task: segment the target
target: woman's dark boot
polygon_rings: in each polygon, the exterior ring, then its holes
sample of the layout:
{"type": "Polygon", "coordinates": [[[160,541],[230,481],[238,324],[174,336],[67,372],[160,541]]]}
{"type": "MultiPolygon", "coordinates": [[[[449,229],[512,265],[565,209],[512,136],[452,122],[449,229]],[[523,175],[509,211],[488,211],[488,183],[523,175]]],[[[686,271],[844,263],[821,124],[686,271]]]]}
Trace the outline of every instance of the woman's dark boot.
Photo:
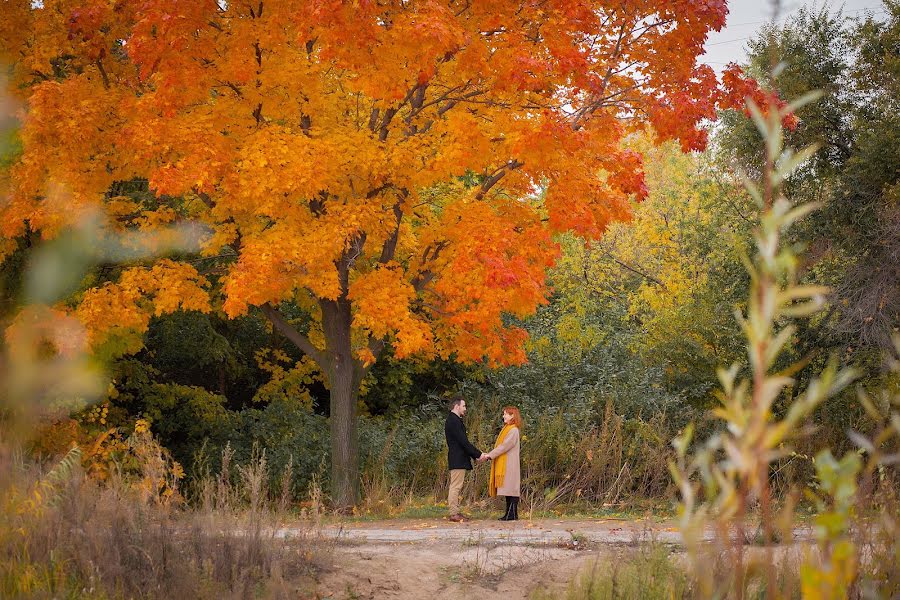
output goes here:
{"type": "Polygon", "coordinates": [[[518,509],[519,497],[508,497],[510,500],[510,504],[507,512],[509,517],[505,520],[509,521],[518,520],[518,509]]]}
{"type": "Polygon", "coordinates": [[[506,504],[506,509],[504,515],[499,518],[500,521],[504,521],[513,520],[510,518],[511,512],[511,496],[505,496],[506,504]]]}

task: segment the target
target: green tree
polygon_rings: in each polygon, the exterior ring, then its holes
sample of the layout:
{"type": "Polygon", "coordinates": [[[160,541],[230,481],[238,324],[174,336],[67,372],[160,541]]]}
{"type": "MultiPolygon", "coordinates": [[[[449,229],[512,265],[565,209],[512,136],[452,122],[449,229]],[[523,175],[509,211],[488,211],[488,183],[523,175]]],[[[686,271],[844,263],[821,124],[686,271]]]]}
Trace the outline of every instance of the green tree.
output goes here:
{"type": "Polygon", "coordinates": [[[534,342],[538,348],[561,344],[572,359],[579,349],[618,340],[643,361],[629,368],[664,368],[669,388],[686,393],[696,401],[704,401],[715,382],[712,374],[719,361],[734,360],[740,351],[739,331],[731,316],[734,307],[745,294],[747,280],[739,261],[747,246],[752,220],[748,218],[747,199],[731,184],[717,176],[702,156],[684,156],[669,146],[645,149],[649,197],[635,207],[631,222],[611,224],[602,240],[588,244],[575,238],[565,239],[563,256],[551,279],[555,290],[554,303],[559,314],[552,337],[539,338],[534,342]]]}
{"type": "MultiPolygon", "coordinates": [[[[807,245],[806,279],[834,287],[831,309],[799,330],[798,341],[801,352],[825,346],[852,355],[861,350],[874,357],[891,348],[891,333],[897,331],[900,306],[900,179],[900,4],[895,0],[883,1],[884,17],[868,15],[853,20],[825,9],[801,9],[783,25],[769,25],[750,42],[749,72],[766,81],[772,56],[779,56],[784,65],[775,79],[767,82],[783,97],[796,98],[817,89],[825,92],[822,100],[798,108],[799,127],[785,133],[786,144],[795,148],[817,143],[821,147],[811,161],[787,178],[784,191],[796,202],[818,202],[824,206],[792,234],[792,239],[807,245]]],[[[758,179],[762,141],[753,124],[743,115],[732,111],[723,117],[721,131],[716,141],[721,165],[758,179]]]]}

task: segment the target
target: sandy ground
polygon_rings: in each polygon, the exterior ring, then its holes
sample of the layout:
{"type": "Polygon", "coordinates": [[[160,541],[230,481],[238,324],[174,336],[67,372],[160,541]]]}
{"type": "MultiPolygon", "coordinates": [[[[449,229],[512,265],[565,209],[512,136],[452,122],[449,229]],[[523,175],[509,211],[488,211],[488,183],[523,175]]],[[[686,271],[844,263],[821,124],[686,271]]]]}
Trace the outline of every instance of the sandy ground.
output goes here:
{"type": "Polygon", "coordinates": [[[320,598],[359,599],[490,598],[498,594],[504,598],[527,598],[537,589],[563,590],[579,569],[597,559],[601,552],[572,550],[563,548],[526,546],[513,544],[468,546],[452,540],[444,541],[377,543],[338,547],[334,557],[334,567],[319,577],[318,593],[320,598]]]}
{"type": "MultiPolygon", "coordinates": [[[[505,523],[493,521],[475,521],[459,524],[437,519],[403,520],[395,519],[390,521],[325,525],[319,533],[334,542],[334,552],[330,567],[318,575],[318,599],[476,599],[498,597],[513,599],[530,597],[538,590],[549,592],[549,598],[561,594],[582,569],[603,568],[634,544],[651,541],[679,546],[681,539],[674,522],[626,521],[608,519],[586,520],[540,520],[505,523]]],[[[288,537],[298,530],[286,527],[277,534],[288,537]]]]}

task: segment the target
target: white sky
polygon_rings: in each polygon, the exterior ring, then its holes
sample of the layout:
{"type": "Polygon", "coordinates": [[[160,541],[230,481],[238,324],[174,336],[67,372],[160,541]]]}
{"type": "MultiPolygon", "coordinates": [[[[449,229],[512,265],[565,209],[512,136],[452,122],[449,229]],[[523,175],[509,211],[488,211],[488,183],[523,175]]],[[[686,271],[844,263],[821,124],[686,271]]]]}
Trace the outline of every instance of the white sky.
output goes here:
{"type": "MultiPolygon", "coordinates": [[[[728,0],[729,12],[726,26],[719,32],[713,32],[706,43],[707,53],[699,59],[708,64],[719,74],[728,62],[743,63],[746,57],[746,45],[750,37],[772,17],[771,3],[766,0],[728,0]]],[[[852,18],[864,15],[869,10],[876,17],[886,13],[880,0],[846,0],[842,1],[832,0],[826,1],[783,0],[779,22],[783,21],[803,5],[820,7],[826,5],[833,13],[842,7],[845,18],[852,18]]]]}

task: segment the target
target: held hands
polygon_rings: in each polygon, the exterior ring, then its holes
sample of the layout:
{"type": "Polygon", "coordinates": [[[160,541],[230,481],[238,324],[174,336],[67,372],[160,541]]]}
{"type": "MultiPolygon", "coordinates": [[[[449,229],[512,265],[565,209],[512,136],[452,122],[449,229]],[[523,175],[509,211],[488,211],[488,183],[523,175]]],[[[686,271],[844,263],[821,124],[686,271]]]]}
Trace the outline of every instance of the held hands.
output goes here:
{"type": "Polygon", "coordinates": [[[479,463],[481,463],[485,462],[491,458],[486,453],[482,453],[480,457],[475,460],[479,463]]]}

